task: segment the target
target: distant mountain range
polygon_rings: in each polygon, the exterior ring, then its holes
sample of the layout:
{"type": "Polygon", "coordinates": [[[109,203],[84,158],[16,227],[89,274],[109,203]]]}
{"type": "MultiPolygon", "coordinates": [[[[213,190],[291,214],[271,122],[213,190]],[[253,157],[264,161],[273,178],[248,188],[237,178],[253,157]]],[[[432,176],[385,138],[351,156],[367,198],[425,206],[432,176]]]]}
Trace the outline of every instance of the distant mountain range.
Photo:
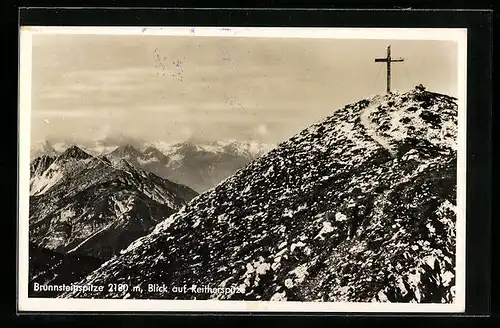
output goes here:
{"type": "MultiPolygon", "coordinates": [[[[200,143],[195,143],[190,141],[174,143],[157,142],[153,143],[143,143],[136,141],[133,145],[129,144],[115,145],[103,142],[99,142],[89,145],[78,146],[90,154],[101,158],[105,157],[122,158],[135,167],[151,172],[163,178],[177,183],[186,185],[199,192],[208,190],[252,161],[268,152],[274,146],[252,141],[236,141],[200,143]]],[[[61,143],[52,144],[47,141],[32,144],[31,155],[33,161],[39,161],[46,156],[57,156],[72,145],[61,143]]]]}

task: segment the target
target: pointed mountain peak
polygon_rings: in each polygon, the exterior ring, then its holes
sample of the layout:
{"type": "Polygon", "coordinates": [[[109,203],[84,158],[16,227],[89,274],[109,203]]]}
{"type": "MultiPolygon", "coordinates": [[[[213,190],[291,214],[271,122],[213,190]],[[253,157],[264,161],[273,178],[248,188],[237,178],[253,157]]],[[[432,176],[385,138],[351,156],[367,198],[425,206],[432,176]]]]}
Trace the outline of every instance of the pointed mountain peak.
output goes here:
{"type": "Polygon", "coordinates": [[[195,151],[199,149],[199,147],[191,140],[187,140],[185,141],[180,143],[176,145],[180,150],[185,151],[195,151]]]}
{"type": "Polygon", "coordinates": [[[163,153],[158,149],[152,146],[148,146],[148,147],[144,149],[143,153],[148,156],[153,156],[158,158],[162,158],[166,157],[164,153],[163,153]]]}
{"type": "Polygon", "coordinates": [[[123,154],[113,154],[114,152],[111,153],[103,156],[101,158],[105,163],[110,165],[117,169],[118,169],[131,172],[132,171],[136,171],[137,169],[123,157],[123,154]]]}
{"type": "Polygon", "coordinates": [[[153,146],[151,145],[150,145],[148,146],[144,149],[145,154],[146,153],[160,152],[159,151],[159,150],[153,146]]]}
{"type": "Polygon", "coordinates": [[[125,144],[127,145],[120,146],[121,149],[129,151],[137,151],[137,149],[133,146],[129,144],[125,144]]]}
{"type": "Polygon", "coordinates": [[[93,156],[89,154],[77,146],[73,145],[65,150],[61,155],[60,158],[67,158],[82,159],[86,159],[91,157],[93,156]]]}
{"type": "Polygon", "coordinates": [[[133,146],[129,144],[125,144],[120,146],[110,153],[112,155],[116,155],[120,156],[129,155],[138,156],[142,155],[140,151],[133,146]]]}

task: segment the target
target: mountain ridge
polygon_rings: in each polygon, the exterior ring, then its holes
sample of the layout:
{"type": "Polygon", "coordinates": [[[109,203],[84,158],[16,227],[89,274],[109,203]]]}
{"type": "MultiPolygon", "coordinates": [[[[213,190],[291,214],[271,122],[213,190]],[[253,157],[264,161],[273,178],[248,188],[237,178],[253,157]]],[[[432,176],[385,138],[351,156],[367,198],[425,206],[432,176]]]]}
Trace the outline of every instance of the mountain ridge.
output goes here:
{"type": "Polygon", "coordinates": [[[277,145],[248,140],[239,140],[233,139],[225,141],[218,140],[204,141],[182,140],[169,142],[159,141],[154,142],[150,141],[144,141],[128,138],[122,141],[116,140],[112,143],[99,140],[92,142],[80,142],[76,141],[60,142],[41,140],[34,143],[31,147],[31,160],[44,155],[49,156],[55,156],[60,154],[72,146],[76,146],[93,156],[100,156],[108,154],[122,147],[130,146],[144,153],[149,148],[154,148],[159,151],[165,156],[173,150],[184,145],[192,145],[201,150],[220,152],[224,151],[224,147],[229,146],[237,148],[241,148],[241,150],[254,156],[259,156],[277,145]]]}
{"type": "Polygon", "coordinates": [[[137,168],[122,159],[107,160],[95,157],[74,146],[57,157],[35,162],[32,172],[41,175],[30,178],[35,191],[30,194],[30,241],[38,247],[43,247],[64,253],[74,253],[103,258],[108,258],[126,246],[132,241],[148,232],[155,224],[172,214],[198,194],[188,187],[174,183],[137,168]],[[47,168],[41,173],[44,164],[47,168]]]}
{"type": "MultiPolygon", "coordinates": [[[[63,152],[72,147],[77,146],[85,152],[93,156],[103,159],[111,157],[126,159],[133,166],[153,173],[165,179],[181,184],[187,185],[200,193],[211,188],[216,184],[256,158],[266,153],[273,146],[254,141],[244,141],[230,140],[226,141],[198,142],[190,140],[172,143],[158,142],[133,142],[127,139],[125,142],[112,147],[108,144],[98,143],[92,146],[79,146],[75,144],[64,146],[58,145],[59,150],[64,149],[63,152]]],[[[48,155],[54,156],[58,154],[49,143],[45,142],[52,150],[48,155]]],[[[42,150],[37,150],[32,152],[41,154],[42,150]]]]}

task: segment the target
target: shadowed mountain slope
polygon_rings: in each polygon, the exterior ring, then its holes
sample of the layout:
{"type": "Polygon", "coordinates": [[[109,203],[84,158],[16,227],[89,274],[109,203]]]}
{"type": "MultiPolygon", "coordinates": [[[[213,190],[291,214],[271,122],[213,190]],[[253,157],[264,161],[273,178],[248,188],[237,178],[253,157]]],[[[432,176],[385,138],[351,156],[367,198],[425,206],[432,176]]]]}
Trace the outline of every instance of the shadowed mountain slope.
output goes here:
{"type": "Polygon", "coordinates": [[[169,217],[198,194],[186,186],[179,185],[134,167],[123,160],[112,160],[93,157],[74,145],[56,158],[44,158],[34,161],[32,165],[30,209],[30,241],[37,246],[63,253],[73,253],[101,258],[109,258],[134,240],[148,233],[153,226],[169,217]]]}

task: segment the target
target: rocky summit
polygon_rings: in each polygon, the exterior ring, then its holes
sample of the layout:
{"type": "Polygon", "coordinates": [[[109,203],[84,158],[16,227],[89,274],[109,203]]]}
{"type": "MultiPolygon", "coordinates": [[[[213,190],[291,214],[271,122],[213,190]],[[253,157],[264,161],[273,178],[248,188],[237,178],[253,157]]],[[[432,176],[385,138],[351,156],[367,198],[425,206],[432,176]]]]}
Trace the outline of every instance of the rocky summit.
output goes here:
{"type": "Polygon", "coordinates": [[[196,197],[185,207],[156,226],[151,233],[135,241],[80,282],[93,285],[128,284],[128,289],[88,293],[77,291],[65,293],[58,297],[267,300],[278,301],[434,302],[439,303],[453,302],[455,293],[455,248],[457,149],[457,106],[455,98],[417,88],[408,92],[378,96],[348,105],[282,143],[262,157],[241,169],[212,189],[196,197]],[[172,286],[210,286],[200,289],[192,288],[182,293],[175,292],[172,286]],[[160,290],[148,287],[155,284],[168,287],[160,290]]]}

